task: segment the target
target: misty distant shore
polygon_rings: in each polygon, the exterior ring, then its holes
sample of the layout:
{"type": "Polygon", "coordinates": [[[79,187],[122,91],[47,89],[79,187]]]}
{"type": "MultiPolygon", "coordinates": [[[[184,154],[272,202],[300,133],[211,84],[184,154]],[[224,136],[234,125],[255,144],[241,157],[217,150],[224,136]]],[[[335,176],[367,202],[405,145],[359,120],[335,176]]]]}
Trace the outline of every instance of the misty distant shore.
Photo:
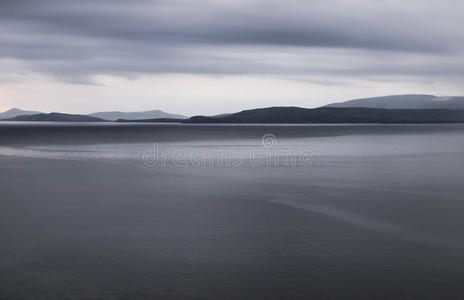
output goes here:
{"type": "Polygon", "coordinates": [[[422,95],[411,94],[407,95],[397,95],[350,100],[345,102],[329,104],[325,106],[311,109],[307,108],[286,106],[262,108],[245,110],[235,113],[229,113],[211,116],[197,115],[190,118],[182,115],[171,114],[158,110],[139,112],[119,112],[115,111],[94,113],[87,115],[81,115],[61,113],[39,113],[32,111],[24,111],[14,108],[0,114],[0,119],[11,121],[42,121],[65,122],[108,122],[106,121],[153,123],[214,123],[277,124],[320,124],[343,123],[379,123],[383,124],[394,123],[464,123],[464,97],[439,97],[431,95],[422,95]]]}

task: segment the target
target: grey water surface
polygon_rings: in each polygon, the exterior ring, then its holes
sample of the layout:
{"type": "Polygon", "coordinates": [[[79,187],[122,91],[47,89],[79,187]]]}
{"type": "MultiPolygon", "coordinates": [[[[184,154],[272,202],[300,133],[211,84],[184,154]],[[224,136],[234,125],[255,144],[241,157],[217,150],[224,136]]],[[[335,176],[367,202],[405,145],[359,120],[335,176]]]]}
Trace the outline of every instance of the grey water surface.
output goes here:
{"type": "Polygon", "coordinates": [[[0,299],[458,299],[464,298],[464,125],[454,124],[426,125],[207,125],[112,123],[95,124],[1,122],[0,130],[0,299]]]}

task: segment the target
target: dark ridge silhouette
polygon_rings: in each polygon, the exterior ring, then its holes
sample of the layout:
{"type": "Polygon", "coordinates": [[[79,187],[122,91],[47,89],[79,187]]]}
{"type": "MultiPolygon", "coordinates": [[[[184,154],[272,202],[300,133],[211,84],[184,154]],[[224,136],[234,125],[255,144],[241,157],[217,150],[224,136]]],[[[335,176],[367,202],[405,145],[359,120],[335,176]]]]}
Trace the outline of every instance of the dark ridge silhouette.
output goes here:
{"type": "Polygon", "coordinates": [[[269,108],[256,109],[243,111],[227,116],[218,118],[201,116],[195,116],[182,122],[187,123],[395,123],[464,123],[464,110],[430,109],[387,109],[365,108],[341,108],[325,107],[310,109],[295,107],[271,107],[269,108]]]}
{"type": "Polygon", "coordinates": [[[6,120],[11,121],[42,121],[63,122],[105,122],[105,120],[98,118],[85,115],[74,114],[70,114],[58,113],[57,112],[46,114],[24,115],[19,116],[12,118],[6,120]]]}

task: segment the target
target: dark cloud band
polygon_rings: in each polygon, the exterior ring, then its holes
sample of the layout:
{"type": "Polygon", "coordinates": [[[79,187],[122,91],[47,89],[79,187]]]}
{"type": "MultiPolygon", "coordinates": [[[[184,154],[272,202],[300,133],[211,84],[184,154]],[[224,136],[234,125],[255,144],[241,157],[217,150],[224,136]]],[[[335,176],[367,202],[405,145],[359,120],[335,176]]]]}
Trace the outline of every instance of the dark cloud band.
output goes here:
{"type": "Polygon", "coordinates": [[[464,23],[454,11],[464,5],[457,1],[430,1],[424,9],[423,1],[415,0],[406,2],[392,1],[381,2],[345,1],[221,1],[217,2],[177,0],[163,1],[134,0],[129,2],[120,0],[78,1],[50,0],[2,0],[0,4],[0,57],[25,61],[31,70],[51,74],[71,80],[104,73],[122,75],[137,73],[155,73],[172,72],[218,74],[254,73],[367,75],[388,74],[432,76],[437,75],[464,76],[464,66],[461,62],[464,39],[461,28],[464,23]]]}

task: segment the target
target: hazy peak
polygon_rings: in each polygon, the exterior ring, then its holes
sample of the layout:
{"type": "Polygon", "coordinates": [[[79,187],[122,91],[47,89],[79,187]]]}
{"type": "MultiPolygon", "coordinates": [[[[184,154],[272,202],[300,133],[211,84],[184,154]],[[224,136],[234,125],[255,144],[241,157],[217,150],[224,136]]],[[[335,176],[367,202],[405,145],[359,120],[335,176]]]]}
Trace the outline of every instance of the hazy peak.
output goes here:
{"type": "Polygon", "coordinates": [[[24,115],[31,115],[38,114],[42,113],[38,111],[34,111],[22,110],[18,108],[12,108],[2,113],[0,113],[0,119],[4,119],[13,118],[17,116],[24,115]]]}
{"type": "Polygon", "coordinates": [[[356,99],[343,102],[326,105],[326,107],[347,107],[345,108],[354,107],[376,108],[393,109],[464,109],[464,97],[460,96],[445,96],[439,97],[434,95],[420,94],[406,94],[404,95],[394,95],[366,98],[356,99]]]}
{"type": "Polygon", "coordinates": [[[119,111],[115,111],[97,112],[88,115],[94,117],[95,117],[107,120],[114,121],[120,119],[132,120],[143,119],[171,118],[174,119],[186,119],[187,116],[176,114],[167,113],[163,111],[159,110],[150,110],[148,111],[126,112],[119,111]]]}

